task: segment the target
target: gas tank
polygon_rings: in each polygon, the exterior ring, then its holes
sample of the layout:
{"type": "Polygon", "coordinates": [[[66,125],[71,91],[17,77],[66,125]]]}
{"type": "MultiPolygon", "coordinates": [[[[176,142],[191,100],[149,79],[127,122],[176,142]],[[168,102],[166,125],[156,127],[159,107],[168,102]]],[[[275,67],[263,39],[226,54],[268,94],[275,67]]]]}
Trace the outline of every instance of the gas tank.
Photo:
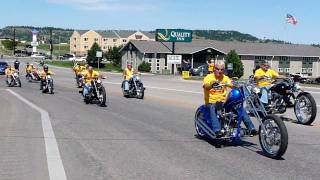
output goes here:
{"type": "Polygon", "coordinates": [[[235,88],[231,90],[228,95],[224,106],[225,106],[225,110],[228,111],[232,109],[232,108],[238,104],[243,102],[244,97],[243,94],[242,94],[240,89],[235,88]]]}
{"type": "Polygon", "coordinates": [[[273,91],[283,95],[286,94],[286,90],[290,90],[291,88],[289,84],[290,83],[288,83],[284,81],[279,83],[278,83],[271,87],[271,91],[273,91]]]}

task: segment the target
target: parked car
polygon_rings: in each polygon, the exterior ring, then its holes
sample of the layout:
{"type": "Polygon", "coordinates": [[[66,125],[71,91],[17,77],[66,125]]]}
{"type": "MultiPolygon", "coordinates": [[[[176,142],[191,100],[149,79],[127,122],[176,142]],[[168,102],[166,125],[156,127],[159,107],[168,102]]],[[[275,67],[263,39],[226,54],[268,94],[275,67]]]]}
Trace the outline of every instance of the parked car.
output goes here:
{"type": "Polygon", "coordinates": [[[312,82],[312,83],[316,84],[320,84],[320,77],[315,78],[312,82]]]}
{"type": "Polygon", "coordinates": [[[5,74],[5,70],[8,65],[8,63],[6,62],[1,61],[0,64],[0,74],[5,74]]]}
{"type": "Polygon", "coordinates": [[[87,57],[88,56],[83,56],[85,57],[81,57],[75,58],[75,61],[80,62],[85,62],[87,57]]]}
{"type": "Polygon", "coordinates": [[[76,58],[74,54],[67,54],[63,55],[63,60],[75,61],[76,58]]]}
{"type": "Polygon", "coordinates": [[[195,68],[191,68],[190,71],[189,71],[192,76],[198,76],[196,75],[203,76],[204,76],[208,74],[208,68],[207,64],[202,64],[204,65],[201,65],[195,68]]]}
{"type": "Polygon", "coordinates": [[[306,77],[304,77],[300,75],[299,74],[299,73],[295,74],[290,74],[290,78],[291,76],[295,82],[304,83],[311,83],[312,81],[312,80],[306,77]]]}
{"type": "Polygon", "coordinates": [[[33,58],[40,59],[44,59],[42,60],[46,59],[46,56],[42,54],[39,54],[35,53],[30,56],[33,58]]]}

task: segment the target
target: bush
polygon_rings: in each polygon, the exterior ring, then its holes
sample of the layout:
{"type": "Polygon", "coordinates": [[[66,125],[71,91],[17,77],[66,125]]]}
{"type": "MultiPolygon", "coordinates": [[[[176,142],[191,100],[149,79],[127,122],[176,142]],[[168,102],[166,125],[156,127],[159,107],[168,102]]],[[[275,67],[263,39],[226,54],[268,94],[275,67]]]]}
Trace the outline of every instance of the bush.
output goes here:
{"type": "Polygon", "coordinates": [[[107,60],[111,61],[114,66],[121,65],[121,56],[120,49],[123,47],[121,46],[118,47],[116,46],[113,47],[108,49],[108,50],[104,55],[104,56],[107,60]]]}
{"type": "Polygon", "coordinates": [[[226,57],[226,61],[225,63],[226,67],[225,67],[228,71],[228,76],[231,77],[236,77],[240,78],[244,74],[244,70],[243,65],[240,58],[236,52],[235,50],[231,50],[227,55],[226,57]],[[229,63],[233,64],[233,70],[231,71],[227,69],[227,67],[229,63]]]}
{"type": "Polygon", "coordinates": [[[151,70],[151,64],[144,61],[138,66],[138,70],[142,72],[150,72],[151,70]]]}

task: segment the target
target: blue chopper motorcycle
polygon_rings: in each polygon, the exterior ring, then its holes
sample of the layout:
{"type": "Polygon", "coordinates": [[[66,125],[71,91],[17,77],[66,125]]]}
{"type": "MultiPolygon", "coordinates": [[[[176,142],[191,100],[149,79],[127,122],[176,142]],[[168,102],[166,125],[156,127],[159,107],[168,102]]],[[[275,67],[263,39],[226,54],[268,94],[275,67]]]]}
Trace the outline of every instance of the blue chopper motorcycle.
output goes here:
{"type": "MultiPolygon", "coordinates": [[[[288,143],[288,135],[286,127],[282,120],[278,116],[272,115],[268,115],[258,96],[253,92],[257,89],[249,84],[242,84],[235,82],[235,87],[229,93],[226,101],[223,105],[223,108],[216,108],[218,120],[221,124],[221,131],[224,135],[218,139],[212,129],[212,128],[209,110],[206,105],[203,105],[198,108],[195,114],[195,128],[198,135],[201,138],[225,140],[233,142],[239,142],[242,137],[248,137],[250,133],[249,130],[241,127],[241,123],[244,109],[244,103],[248,106],[252,108],[252,112],[259,124],[259,130],[258,132],[260,145],[264,154],[268,157],[279,160],[286,151],[288,143]]],[[[226,85],[214,83],[212,88],[217,89],[221,88],[226,85]]]]}

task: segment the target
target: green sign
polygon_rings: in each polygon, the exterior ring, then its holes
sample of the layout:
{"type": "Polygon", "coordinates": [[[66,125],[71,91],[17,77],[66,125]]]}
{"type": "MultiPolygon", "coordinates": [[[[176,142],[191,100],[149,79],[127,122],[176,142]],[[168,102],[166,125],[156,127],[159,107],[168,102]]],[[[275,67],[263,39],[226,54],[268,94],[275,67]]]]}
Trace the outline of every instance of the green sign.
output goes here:
{"type": "Polygon", "coordinates": [[[156,41],[169,42],[192,42],[192,30],[176,29],[157,29],[156,32],[156,41]]]}

